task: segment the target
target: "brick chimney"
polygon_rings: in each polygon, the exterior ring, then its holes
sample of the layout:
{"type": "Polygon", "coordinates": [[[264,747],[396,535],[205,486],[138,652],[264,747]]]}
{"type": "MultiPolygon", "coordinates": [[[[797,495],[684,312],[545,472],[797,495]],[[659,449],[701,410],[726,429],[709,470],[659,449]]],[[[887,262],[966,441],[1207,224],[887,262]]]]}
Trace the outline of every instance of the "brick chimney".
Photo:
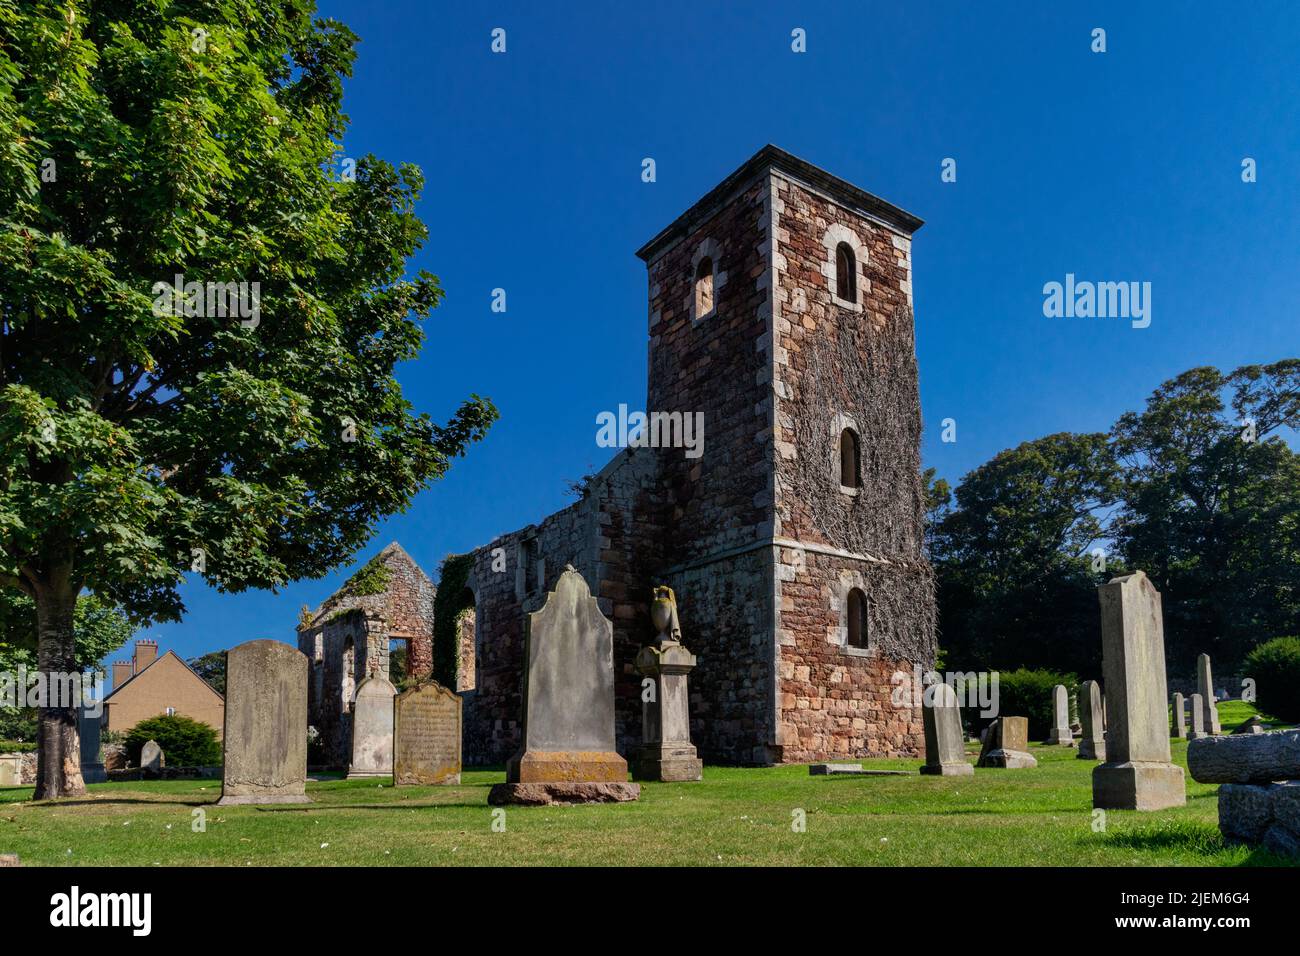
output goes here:
{"type": "Polygon", "coordinates": [[[157,658],[158,648],[156,640],[136,640],[134,658],[134,673],[139,674],[157,658]]]}
{"type": "Polygon", "coordinates": [[[112,689],[115,690],[127,682],[133,675],[132,661],[119,661],[112,664],[112,689]]]}

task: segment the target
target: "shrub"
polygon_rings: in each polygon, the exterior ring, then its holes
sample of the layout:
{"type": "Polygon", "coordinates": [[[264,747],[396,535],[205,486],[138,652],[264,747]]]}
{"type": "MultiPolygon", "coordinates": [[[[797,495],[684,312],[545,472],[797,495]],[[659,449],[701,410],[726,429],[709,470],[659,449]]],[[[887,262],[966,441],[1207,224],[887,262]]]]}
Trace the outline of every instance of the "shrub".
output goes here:
{"type": "Polygon", "coordinates": [[[38,745],[34,742],[30,742],[11,740],[0,740],[0,753],[20,753],[35,752],[38,745]]]}
{"type": "Polygon", "coordinates": [[[1256,704],[1259,710],[1288,723],[1300,722],[1300,636],[1277,637],[1255,647],[1245,658],[1244,676],[1255,680],[1256,704]]]}
{"type": "Polygon", "coordinates": [[[222,753],[216,731],[209,725],[182,715],[161,715],[140,722],[127,733],[126,742],[128,759],[138,767],[144,744],[151,739],[159,743],[168,766],[214,766],[222,763],[222,753]]]}
{"type": "MultiPolygon", "coordinates": [[[[998,716],[1023,716],[1028,718],[1029,741],[1042,741],[1046,739],[1053,725],[1053,692],[1056,685],[1063,684],[1072,693],[1078,682],[1075,675],[1046,670],[1020,668],[1014,671],[999,672],[998,689],[998,716]]],[[[1071,712],[1073,718],[1075,707],[1072,701],[1071,712]]]]}

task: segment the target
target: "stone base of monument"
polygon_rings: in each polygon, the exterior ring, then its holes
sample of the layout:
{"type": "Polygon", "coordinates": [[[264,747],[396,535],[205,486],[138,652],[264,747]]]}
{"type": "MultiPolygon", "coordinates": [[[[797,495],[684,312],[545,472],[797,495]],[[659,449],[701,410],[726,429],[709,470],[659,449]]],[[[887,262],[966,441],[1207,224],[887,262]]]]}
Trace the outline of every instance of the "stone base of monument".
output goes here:
{"type": "Polygon", "coordinates": [[[1187,736],[1187,739],[1192,740],[1201,739],[1214,736],[1213,734],[1206,732],[1190,731],[1187,736]]]}
{"type": "Polygon", "coordinates": [[[967,762],[950,762],[934,765],[924,764],[920,769],[921,775],[956,776],[968,776],[974,774],[974,767],[967,762]]]}
{"type": "Polygon", "coordinates": [[[84,783],[88,784],[108,782],[108,777],[104,764],[90,765],[83,764],[81,769],[84,783]]]}
{"type": "Polygon", "coordinates": [[[694,746],[687,744],[670,744],[645,746],[638,752],[633,769],[633,778],[639,780],[666,782],[693,782],[702,780],[703,764],[694,746]]]}
{"type": "Polygon", "coordinates": [[[1069,730],[1064,730],[1052,729],[1046,742],[1049,745],[1056,745],[1068,747],[1075,747],[1075,742],[1069,730]]]}
{"type": "Polygon", "coordinates": [[[384,778],[392,776],[392,771],[368,771],[350,770],[344,778],[348,780],[367,779],[384,778]]]}
{"type": "Polygon", "coordinates": [[[1098,760],[1105,761],[1105,740],[1091,741],[1086,738],[1081,738],[1078,745],[1077,759],[1098,760]]]}
{"type": "Polygon", "coordinates": [[[1037,766],[1037,760],[1027,752],[1016,750],[999,748],[991,751],[981,757],[977,766],[984,768],[1018,769],[1033,768],[1037,766]]]}
{"type": "Polygon", "coordinates": [[[622,783],[627,782],[628,770],[626,760],[615,752],[603,751],[537,751],[531,750],[510,760],[507,766],[507,779],[512,783],[622,783]]]}
{"type": "Polygon", "coordinates": [[[1093,808],[1113,809],[1154,810],[1186,804],[1186,789],[1183,769],[1176,765],[1159,763],[1129,762],[1117,764],[1103,764],[1093,769],[1093,808]]]}
{"type": "Polygon", "coordinates": [[[266,795],[245,794],[241,795],[224,795],[217,801],[216,806],[265,805],[298,804],[308,804],[313,803],[312,799],[304,794],[272,794],[266,795]]]}
{"type": "Polygon", "coordinates": [[[623,782],[551,782],[507,783],[494,785],[489,792],[488,803],[495,806],[506,805],[541,806],[560,804],[628,802],[639,800],[641,789],[640,784],[623,782]]]}

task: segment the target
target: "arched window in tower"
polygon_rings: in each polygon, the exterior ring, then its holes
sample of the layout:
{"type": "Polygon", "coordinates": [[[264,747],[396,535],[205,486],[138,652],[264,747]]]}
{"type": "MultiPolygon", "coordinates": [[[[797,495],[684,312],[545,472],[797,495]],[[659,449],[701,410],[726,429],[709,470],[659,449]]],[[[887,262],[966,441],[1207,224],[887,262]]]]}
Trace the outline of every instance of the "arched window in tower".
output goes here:
{"type": "Polygon", "coordinates": [[[836,248],[836,293],[837,297],[847,302],[856,302],[856,258],[848,242],[839,242],[836,248]]]}
{"type": "Polygon", "coordinates": [[[844,428],[840,437],[840,483],[842,487],[856,489],[861,487],[861,458],[859,437],[852,428],[844,428]]]}
{"type": "Polygon", "coordinates": [[[847,613],[847,643],[849,647],[864,648],[868,647],[868,637],[867,600],[863,591],[858,588],[851,588],[848,594],[846,613],[847,613]]]}
{"type": "Polygon", "coordinates": [[[697,319],[703,317],[712,312],[714,305],[714,268],[712,258],[706,257],[701,259],[696,269],[695,280],[695,315],[697,319]]]}

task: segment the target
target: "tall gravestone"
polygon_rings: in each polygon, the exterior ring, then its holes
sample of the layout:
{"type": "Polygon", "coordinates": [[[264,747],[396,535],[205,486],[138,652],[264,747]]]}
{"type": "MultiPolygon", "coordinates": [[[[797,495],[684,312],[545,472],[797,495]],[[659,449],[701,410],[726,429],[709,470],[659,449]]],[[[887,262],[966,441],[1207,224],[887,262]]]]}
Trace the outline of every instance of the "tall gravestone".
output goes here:
{"type": "Polygon", "coordinates": [[[1099,588],[1103,650],[1103,666],[1107,711],[1115,715],[1106,736],[1106,762],[1093,769],[1093,804],[1096,808],[1153,810],[1186,804],[1184,770],[1172,763],[1168,730],[1166,673],[1161,596],[1141,570],[1133,574],[1116,578],[1099,588]]]}
{"type": "Polygon", "coordinates": [[[1197,659],[1197,691],[1201,698],[1204,717],[1204,729],[1208,734],[1217,735],[1221,733],[1221,726],[1217,708],[1216,697],[1212,678],[1211,661],[1208,654],[1202,652],[1197,659]]]}
{"type": "Polygon", "coordinates": [[[1183,694],[1176,691],[1173,695],[1172,711],[1173,721],[1173,733],[1176,738],[1183,739],[1187,737],[1186,714],[1185,700],[1183,694]]]}
{"type": "Polygon", "coordinates": [[[1106,746],[1103,727],[1102,696],[1097,682],[1089,679],[1080,686],[1079,699],[1079,709],[1082,729],[1078,745],[1077,759],[1106,760],[1106,746]]]}
{"type": "Polygon", "coordinates": [[[386,679],[375,674],[365,679],[357,688],[352,715],[352,756],[347,779],[354,779],[390,776],[393,772],[394,734],[394,699],[397,693],[395,687],[386,679]]]}
{"type": "Polygon", "coordinates": [[[256,640],[236,646],[227,653],[227,695],[225,700],[223,790],[218,805],[311,803],[305,792],[307,749],[307,699],[308,661],[305,655],[288,644],[272,640],[256,640]]]}
{"type": "Polygon", "coordinates": [[[1073,734],[1070,728],[1069,715],[1069,697],[1067,687],[1059,684],[1054,687],[1053,694],[1053,725],[1047,741],[1048,745],[1073,746],[1073,734]]]}
{"type": "Polygon", "coordinates": [[[636,779],[669,782],[698,781],[702,779],[702,763],[690,738],[688,675],[696,664],[696,658],[681,644],[681,633],[674,592],[668,586],[655,587],[651,610],[651,620],[657,631],[655,642],[640,649],[634,663],[635,670],[650,682],[650,688],[643,687],[643,745],[638,754],[633,770],[636,779]]]}
{"type": "Polygon", "coordinates": [[[958,699],[952,687],[942,681],[925,688],[922,698],[923,717],[926,751],[926,761],[920,772],[925,775],[958,776],[973,775],[974,768],[965,758],[965,752],[958,699]]]}
{"type": "Polygon", "coordinates": [[[1191,722],[1191,731],[1189,735],[1189,740],[1195,740],[1210,736],[1205,727],[1205,713],[1202,703],[1201,694],[1192,694],[1190,698],[1191,722]]]}
{"type": "Polygon", "coordinates": [[[90,716],[83,707],[78,710],[78,730],[80,742],[80,758],[83,781],[87,784],[106,782],[107,776],[101,753],[101,728],[102,716],[90,716]]]}
{"type": "Polygon", "coordinates": [[[460,783],[462,767],[462,699],[458,694],[432,680],[428,680],[397,695],[392,704],[394,760],[393,766],[394,784],[398,786],[419,785],[454,785],[460,783]]]}
{"type": "Polygon", "coordinates": [[[525,672],[523,694],[523,742],[520,750],[507,764],[507,783],[493,786],[488,802],[536,804],[636,800],[640,793],[640,785],[627,782],[627,762],[615,751],[614,677],[612,624],[603,614],[581,574],[567,566],[541,610],[527,614],[525,632],[525,672]]]}

